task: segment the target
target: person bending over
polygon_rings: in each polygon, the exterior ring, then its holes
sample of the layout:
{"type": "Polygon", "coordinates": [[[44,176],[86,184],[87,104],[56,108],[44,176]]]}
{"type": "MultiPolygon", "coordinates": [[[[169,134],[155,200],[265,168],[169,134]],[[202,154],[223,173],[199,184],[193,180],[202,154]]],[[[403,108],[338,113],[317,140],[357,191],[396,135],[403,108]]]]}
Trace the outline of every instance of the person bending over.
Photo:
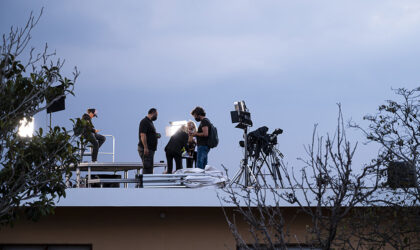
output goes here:
{"type": "Polygon", "coordinates": [[[166,155],[168,167],[167,170],[167,174],[172,174],[173,166],[173,162],[175,159],[176,169],[177,170],[182,169],[182,150],[183,148],[187,148],[189,136],[187,127],[184,125],[173,135],[172,135],[168,143],[165,148],[166,155]]]}

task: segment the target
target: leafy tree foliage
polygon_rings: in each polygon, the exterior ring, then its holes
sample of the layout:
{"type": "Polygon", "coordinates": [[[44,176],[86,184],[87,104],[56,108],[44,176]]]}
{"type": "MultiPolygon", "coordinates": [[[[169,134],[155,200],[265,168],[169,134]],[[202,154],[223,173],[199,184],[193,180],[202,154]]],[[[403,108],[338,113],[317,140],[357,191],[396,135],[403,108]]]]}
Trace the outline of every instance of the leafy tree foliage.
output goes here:
{"type": "Polygon", "coordinates": [[[42,216],[53,212],[55,198],[65,196],[65,180],[63,176],[69,173],[69,165],[77,163],[76,149],[72,144],[72,135],[64,128],[56,127],[50,128],[45,132],[40,128],[32,138],[21,138],[16,131],[22,119],[26,118],[29,122],[34,115],[48,108],[47,100],[51,102],[69,94],[73,95],[74,83],[79,73],[75,68],[72,79],[62,76],[60,71],[64,63],[59,59],[53,61],[56,52],[49,53],[47,44],[42,52],[36,53],[34,48],[29,49],[28,61],[24,63],[19,59],[26,50],[31,39],[31,32],[38,22],[42,14],[42,9],[40,14],[37,18],[31,14],[24,28],[11,28],[8,34],[3,35],[3,41],[0,47],[1,54],[0,59],[0,225],[10,225],[23,212],[29,219],[37,219],[42,216]],[[60,85],[60,88],[52,88],[60,85]]]}

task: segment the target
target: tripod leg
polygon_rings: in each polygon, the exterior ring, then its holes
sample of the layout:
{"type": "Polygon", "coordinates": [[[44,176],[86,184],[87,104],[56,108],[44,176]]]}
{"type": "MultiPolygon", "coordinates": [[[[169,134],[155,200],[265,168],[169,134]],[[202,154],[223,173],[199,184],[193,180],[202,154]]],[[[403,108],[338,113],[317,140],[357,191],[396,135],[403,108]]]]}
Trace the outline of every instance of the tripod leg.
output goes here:
{"type": "Polygon", "coordinates": [[[266,155],[262,155],[262,157],[255,160],[256,163],[259,159],[261,162],[261,164],[259,165],[256,164],[255,173],[256,176],[259,176],[257,175],[262,174],[261,171],[262,168],[264,164],[265,161],[266,163],[266,157],[267,157],[266,155]]]}
{"type": "Polygon", "coordinates": [[[254,170],[254,174],[257,180],[259,176],[263,181],[265,186],[267,185],[267,181],[262,172],[262,169],[266,160],[266,158],[267,156],[261,153],[261,157],[256,159],[255,158],[254,165],[255,163],[254,170]]]}
{"type": "Polygon", "coordinates": [[[261,170],[264,165],[265,164],[273,180],[276,187],[279,187],[279,183],[280,181],[280,186],[283,187],[283,184],[279,170],[279,161],[276,155],[277,151],[275,149],[271,149],[271,151],[267,154],[265,154],[261,153],[263,161],[263,162],[260,167],[258,173],[261,173],[261,170]]]}
{"type": "Polygon", "coordinates": [[[281,188],[284,188],[284,186],[281,174],[278,168],[276,169],[279,179],[279,183],[280,181],[281,188]]]}
{"type": "Polygon", "coordinates": [[[245,167],[244,165],[244,173],[245,185],[247,188],[250,184],[250,174],[251,172],[247,164],[245,167]]]}
{"type": "Polygon", "coordinates": [[[273,163],[272,154],[271,152],[269,155],[268,155],[264,158],[265,164],[266,164],[270,174],[272,177],[276,186],[277,186],[277,177],[275,173],[272,168],[273,168],[272,163],[273,163]],[[268,161],[267,159],[268,157],[268,161]]]}
{"type": "Polygon", "coordinates": [[[281,188],[285,188],[284,187],[282,179],[282,176],[280,172],[280,161],[278,157],[277,156],[273,156],[273,162],[274,160],[273,168],[274,168],[273,170],[278,178],[280,183],[281,188]]]}
{"type": "Polygon", "coordinates": [[[280,186],[278,184],[278,180],[279,174],[277,170],[278,170],[277,163],[275,159],[275,156],[272,155],[271,158],[271,168],[273,169],[271,169],[273,177],[276,187],[280,186]]]}
{"type": "MultiPolygon", "coordinates": [[[[256,185],[260,186],[258,180],[256,176],[252,170],[253,170],[253,167],[248,166],[249,172],[249,181],[251,181],[251,176],[252,178],[252,182],[255,186],[256,185]]],[[[251,184],[251,182],[248,183],[251,184]]]]}
{"type": "Polygon", "coordinates": [[[248,162],[252,162],[252,165],[248,166],[249,171],[250,175],[250,180],[252,176],[252,183],[256,184],[256,185],[260,186],[260,184],[258,180],[258,171],[260,167],[258,164],[258,158],[256,159],[252,157],[251,156],[248,162]]]}
{"type": "Polygon", "coordinates": [[[239,171],[238,169],[238,171],[235,175],[231,182],[232,183],[238,184],[239,186],[241,178],[244,171],[244,169],[242,165],[239,171]]]}
{"type": "Polygon", "coordinates": [[[248,181],[246,185],[247,186],[257,185],[259,186],[258,180],[255,174],[254,175],[255,167],[255,162],[253,162],[252,165],[247,165],[246,168],[248,181]]]}

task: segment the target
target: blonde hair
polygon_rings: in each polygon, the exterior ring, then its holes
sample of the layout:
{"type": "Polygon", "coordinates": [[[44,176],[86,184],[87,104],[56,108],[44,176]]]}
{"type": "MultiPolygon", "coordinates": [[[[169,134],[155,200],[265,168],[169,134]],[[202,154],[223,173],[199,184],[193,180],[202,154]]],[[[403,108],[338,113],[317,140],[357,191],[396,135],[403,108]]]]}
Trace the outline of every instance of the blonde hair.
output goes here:
{"type": "Polygon", "coordinates": [[[189,129],[188,125],[189,126],[191,124],[193,124],[194,130],[193,128],[193,132],[196,132],[197,131],[197,127],[195,123],[196,122],[194,122],[191,120],[190,119],[187,123],[187,129],[189,129]]]}
{"type": "Polygon", "coordinates": [[[183,124],[180,128],[180,130],[186,133],[188,133],[188,126],[184,125],[183,124]]]}

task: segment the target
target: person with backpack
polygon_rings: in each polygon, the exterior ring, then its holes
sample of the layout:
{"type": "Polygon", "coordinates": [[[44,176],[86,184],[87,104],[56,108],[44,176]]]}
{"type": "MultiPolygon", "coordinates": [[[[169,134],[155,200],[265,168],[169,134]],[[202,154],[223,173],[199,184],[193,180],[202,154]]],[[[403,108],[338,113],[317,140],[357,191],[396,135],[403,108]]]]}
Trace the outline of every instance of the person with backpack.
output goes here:
{"type": "Polygon", "coordinates": [[[82,117],[82,119],[86,121],[85,122],[86,126],[83,134],[84,138],[91,143],[93,148],[91,158],[92,156],[92,162],[96,162],[97,160],[98,153],[99,149],[105,141],[106,140],[105,136],[98,134],[99,130],[95,129],[95,128],[92,123],[92,119],[93,117],[97,117],[97,110],[93,108],[91,108],[87,110],[87,112],[82,117]]]}
{"type": "Polygon", "coordinates": [[[217,131],[210,121],[206,116],[206,113],[202,107],[195,107],[191,114],[197,122],[201,122],[196,133],[192,133],[192,136],[196,137],[197,141],[197,164],[196,164],[198,168],[204,169],[207,164],[208,160],[208,154],[211,148],[217,146],[218,138],[216,143],[217,131]]]}

